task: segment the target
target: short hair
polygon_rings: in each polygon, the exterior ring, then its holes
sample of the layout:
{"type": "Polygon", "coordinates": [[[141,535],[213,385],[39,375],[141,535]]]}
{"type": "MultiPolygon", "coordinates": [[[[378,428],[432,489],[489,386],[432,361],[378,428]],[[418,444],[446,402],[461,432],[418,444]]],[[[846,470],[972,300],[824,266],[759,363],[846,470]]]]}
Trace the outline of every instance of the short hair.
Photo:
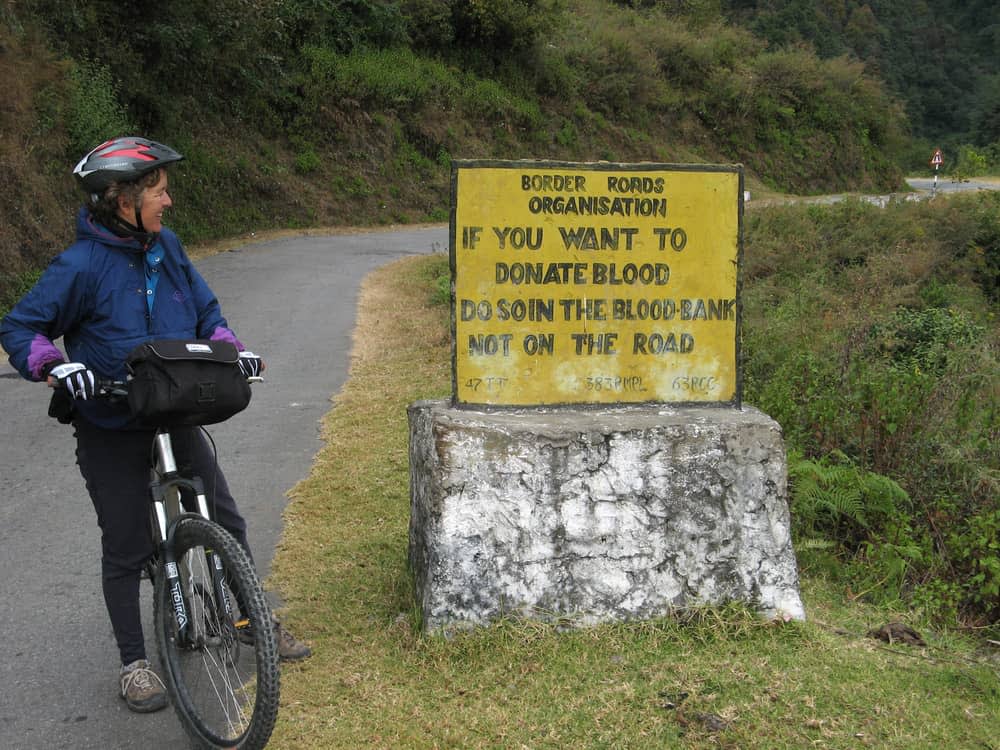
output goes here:
{"type": "Polygon", "coordinates": [[[148,188],[154,186],[158,183],[165,168],[159,167],[145,174],[136,180],[125,182],[114,182],[106,188],[102,194],[92,196],[88,206],[90,212],[98,222],[106,226],[113,222],[118,213],[118,197],[126,197],[137,209],[141,209],[143,192],[148,188]]]}

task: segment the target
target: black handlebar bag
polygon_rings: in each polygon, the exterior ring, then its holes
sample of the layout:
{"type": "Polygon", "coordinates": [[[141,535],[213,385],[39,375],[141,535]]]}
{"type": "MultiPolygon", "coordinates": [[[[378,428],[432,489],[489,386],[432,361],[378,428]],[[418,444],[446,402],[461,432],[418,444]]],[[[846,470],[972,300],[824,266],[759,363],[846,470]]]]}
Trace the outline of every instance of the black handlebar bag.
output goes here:
{"type": "Polygon", "coordinates": [[[126,358],[126,368],[129,374],[128,401],[132,414],[146,425],[167,427],[205,425],[221,422],[245,409],[250,404],[251,388],[238,364],[239,352],[231,342],[205,340],[159,340],[145,343],[135,348],[126,358]]]}

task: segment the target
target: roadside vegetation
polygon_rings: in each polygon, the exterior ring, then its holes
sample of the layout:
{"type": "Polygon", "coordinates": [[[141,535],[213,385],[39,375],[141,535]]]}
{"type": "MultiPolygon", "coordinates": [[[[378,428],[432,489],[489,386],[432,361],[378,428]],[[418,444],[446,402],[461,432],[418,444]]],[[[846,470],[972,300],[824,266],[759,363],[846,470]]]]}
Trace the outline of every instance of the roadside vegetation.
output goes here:
{"type": "Polygon", "coordinates": [[[314,659],[286,672],[276,747],[471,748],[515,747],[840,748],[993,748],[1000,728],[1000,665],[997,596],[998,403],[1000,399],[995,274],[999,245],[997,195],[875,207],[857,201],[831,206],[791,206],[752,209],[747,215],[745,311],[747,399],[781,421],[791,455],[793,529],[807,622],[766,622],[740,605],[696,611],[675,618],[562,632],[553,626],[513,619],[448,639],[421,634],[406,561],[409,512],[407,405],[424,398],[447,398],[451,389],[446,255],[406,259],[375,272],[364,284],[350,378],[324,422],[324,447],[310,476],[294,489],[272,577],[288,603],[287,620],[314,642],[314,659]],[[868,634],[894,621],[922,635],[924,645],[876,640],[868,634]]]}
{"type": "Polygon", "coordinates": [[[959,627],[1000,638],[1000,320],[1000,192],[953,199],[890,203],[884,210],[856,200],[830,206],[793,205],[747,212],[744,290],[745,399],[780,421],[789,449],[793,512],[801,555],[821,566],[853,599],[906,608],[940,626],[959,627]]]}

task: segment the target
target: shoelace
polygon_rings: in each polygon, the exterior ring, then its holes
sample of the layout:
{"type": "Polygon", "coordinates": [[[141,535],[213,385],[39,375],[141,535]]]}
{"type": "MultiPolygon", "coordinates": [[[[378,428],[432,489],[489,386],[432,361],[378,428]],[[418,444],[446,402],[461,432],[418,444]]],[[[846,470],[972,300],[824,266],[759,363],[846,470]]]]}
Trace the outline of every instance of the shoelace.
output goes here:
{"type": "Polygon", "coordinates": [[[152,688],[154,679],[159,684],[161,688],[165,689],[163,682],[153,670],[147,667],[137,667],[122,675],[122,694],[126,694],[133,685],[141,691],[145,691],[152,688]]]}
{"type": "Polygon", "coordinates": [[[276,625],[275,627],[275,631],[280,641],[287,645],[292,646],[297,645],[294,639],[288,631],[281,627],[276,625]]]}

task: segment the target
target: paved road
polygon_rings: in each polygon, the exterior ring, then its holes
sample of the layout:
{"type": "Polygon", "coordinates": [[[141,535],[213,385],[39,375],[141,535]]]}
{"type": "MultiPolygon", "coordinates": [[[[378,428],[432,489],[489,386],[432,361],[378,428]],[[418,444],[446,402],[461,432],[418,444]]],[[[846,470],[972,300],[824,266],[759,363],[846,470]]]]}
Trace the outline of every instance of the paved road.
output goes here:
{"type": "MultiPolygon", "coordinates": [[[[937,192],[945,193],[950,192],[990,190],[1000,190],[1000,180],[973,179],[963,182],[952,182],[949,177],[939,176],[936,187],[937,192]]],[[[925,191],[933,191],[935,187],[933,177],[929,178],[907,178],[907,183],[916,190],[925,191]]]]}
{"type": "MultiPolygon", "coordinates": [[[[6,750],[152,748],[163,750],[188,747],[172,709],[144,717],[129,712],[116,694],[117,652],[104,608],[99,579],[99,538],[93,510],[74,462],[71,431],[45,416],[48,392],[43,386],[21,380],[3,358],[0,364],[0,532],[0,631],[7,640],[0,656],[0,746],[6,750]]],[[[220,449],[220,461],[250,526],[250,541],[261,572],[267,574],[279,536],[286,492],[307,475],[319,446],[318,423],[346,378],[359,281],[374,268],[405,255],[435,252],[447,248],[447,229],[438,227],[401,231],[284,239],[249,245],[205,259],[197,264],[219,297],[226,315],[245,343],[268,360],[265,384],[256,386],[250,410],[210,430],[220,449]]],[[[150,655],[155,653],[150,621],[151,591],[144,583],[143,598],[150,655]]]]}
{"type": "Polygon", "coordinates": [[[935,193],[948,193],[990,190],[1000,190],[1000,178],[983,178],[957,183],[940,177],[935,191],[933,178],[905,178],[907,183],[915,192],[907,192],[877,195],[835,194],[801,197],[777,197],[752,200],[746,204],[749,209],[793,203],[831,204],[843,201],[850,197],[882,207],[886,206],[893,201],[918,201],[932,198],[935,193]]]}

